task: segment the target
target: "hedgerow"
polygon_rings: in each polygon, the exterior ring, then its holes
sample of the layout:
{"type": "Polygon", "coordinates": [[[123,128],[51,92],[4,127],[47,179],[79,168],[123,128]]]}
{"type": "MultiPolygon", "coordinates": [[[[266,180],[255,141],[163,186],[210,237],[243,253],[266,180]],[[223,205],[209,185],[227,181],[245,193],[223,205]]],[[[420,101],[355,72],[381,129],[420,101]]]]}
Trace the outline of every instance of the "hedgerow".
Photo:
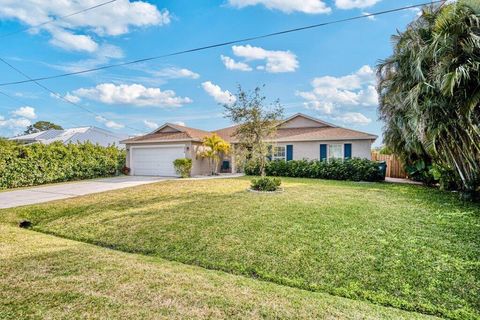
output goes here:
{"type": "Polygon", "coordinates": [[[117,175],[125,164],[125,151],[121,150],[114,146],[104,147],[88,143],[63,145],[62,143],[58,142],[47,145],[41,144],[21,145],[11,141],[4,140],[0,140],[0,189],[37,185],[65,181],[85,179],[117,175]]]}
{"type": "MultiPolygon", "coordinates": [[[[385,180],[377,162],[372,161],[365,159],[353,158],[355,159],[320,161],[316,160],[312,161],[306,160],[294,160],[288,161],[278,160],[268,162],[266,166],[266,176],[272,176],[294,177],[313,178],[339,180],[362,181],[378,181],[385,180]]],[[[254,164],[248,162],[245,168],[246,175],[259,175],[259,168],[254,164]]]]}

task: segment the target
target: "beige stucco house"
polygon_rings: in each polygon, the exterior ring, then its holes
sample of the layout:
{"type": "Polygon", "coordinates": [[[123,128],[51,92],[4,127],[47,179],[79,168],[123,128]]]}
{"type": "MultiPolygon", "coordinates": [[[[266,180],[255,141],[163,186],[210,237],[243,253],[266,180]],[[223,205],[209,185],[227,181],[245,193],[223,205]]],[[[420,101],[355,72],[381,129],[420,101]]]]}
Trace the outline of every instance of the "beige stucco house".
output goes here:
{"type": "MultiPolygon", "coordinates": [[[[272,159],[295,160],[307,159],[312,160],[335,158],[362,158],[371,159],[371,146],[378,136],[337,126],[303,114],[297,114],[279,123],[275,139],[272,139],[273,150],[272,159]]],[[[202,139],[206,136],[216,133],[224,139],[232,144],[234,150],[236,140],[234,134],[236,127],[234,126],[210,132],[169,123],[166,123],[151,133],[121,141],[127,146],[127,166],[131,169],[130,174],[135,175],[176,176],[172,161],[178,158],[189,158],[193,159],[192,175],[201,175],[209,173],[208,161],[198,156],[202,148],[202,139]]],[[[229,171],[237,172],[242,168],[236,168],[233,156],[226,156],[224,160],[229,171]]]]}

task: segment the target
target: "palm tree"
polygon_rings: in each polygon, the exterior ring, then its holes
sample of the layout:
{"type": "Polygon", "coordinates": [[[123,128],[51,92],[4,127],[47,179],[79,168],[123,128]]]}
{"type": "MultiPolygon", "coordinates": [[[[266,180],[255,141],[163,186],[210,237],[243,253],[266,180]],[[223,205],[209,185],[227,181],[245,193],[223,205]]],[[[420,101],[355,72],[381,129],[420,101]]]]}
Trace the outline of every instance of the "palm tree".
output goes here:
{"type": "Polygon", "coordinates": [[[480,180],[480,15],[480,6],[476,1],[463,0],[440,7],[429,7],[424,10],[422,16],[408,26],[407,30],[393,37],[394,49],[392,56],[381,62],[376,69],[379,79],[378,91],[380,98],[379,114],[381,119],[385,122],[384,133],[385,143],[408,164],[420,159],[453,171],[464,191],[479,192],[480,180]]]}
{"type": "Polygon", "coordinates": [[[208,158],[211,172],[212,175],[216,175],[218,168],[220,159],[220,155],[224,154],[228,154],[230,150],[230,145],[220,137],[214,133],[210,136],[204,137],[203,142],[203,149],[199,155],[203,157],[208,158]]]}

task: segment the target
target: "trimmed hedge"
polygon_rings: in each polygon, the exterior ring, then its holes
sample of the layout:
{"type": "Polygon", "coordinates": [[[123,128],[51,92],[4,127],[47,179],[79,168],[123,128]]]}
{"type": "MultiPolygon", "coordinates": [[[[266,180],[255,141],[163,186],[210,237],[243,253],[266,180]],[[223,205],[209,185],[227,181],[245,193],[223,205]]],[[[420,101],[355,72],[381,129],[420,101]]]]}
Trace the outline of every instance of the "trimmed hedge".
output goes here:
{"type": "Polygon", "coordinates": [[[251,184],[251,189],[258,191],[267,191],[272,192],[278,190],[281,184],[281,180],[279,178],[265,177],[258,177],[260,178],[256,178],[252,179],[251,184]]]}
{"type": "Polygon", "coordinates": [[[58,142],[47,145],[42,144],[22,145],[10,141],[0,140],[0,189],[38,185],[57,182],[110,176],[117,175],[125,164],[126,155],[124,150],[121,150],[114,146],[104,147],[89,143],[64,145],[58,142]]]}
{"type": "MultiPolygon", "coordinates": [[[[272,176],[296,177],[340,180],[363,181],[378,181],[385,180],[377,162],[364,159],[354,158],[355,159],[322,161],[294,160],[288,161],[278,160],[268,162],[266,168],[266,176],[272,176]]],[[[248,175],[259,175],[259,167],[249,162],[245,167],[245,173],[248,175]]]]}

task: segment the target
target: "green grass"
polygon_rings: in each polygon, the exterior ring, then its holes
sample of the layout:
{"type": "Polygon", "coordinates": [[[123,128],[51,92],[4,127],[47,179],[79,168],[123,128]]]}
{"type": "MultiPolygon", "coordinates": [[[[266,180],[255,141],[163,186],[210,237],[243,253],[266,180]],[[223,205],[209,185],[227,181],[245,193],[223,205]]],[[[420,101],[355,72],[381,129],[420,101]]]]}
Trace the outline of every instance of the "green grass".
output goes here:
{"type": "Polygon", "coordinates": [[[32,220],[35,230],[123,251],[144,254],[264,280],[293,287],[382,304],[408,310],[460,319],[480,318],[480,206],[458,202],[455,195],[417,186],[370,183],[337,182],[303,179],[284,179],[285,193],[272,195],[255,194],[245,191],[250,182],[246,179],[191,181],[171,181],[0,212],[3,222],[17,223],[20,218],[32,220]]]}
{"type": "Polygon", "coordinates": [[[0,319],[198,319],[364,319],[434,319],[422,315],[319,293],[315,293],[219,272],[167,261],[157,258],[124,253],[0,224],[0,319]]]}

